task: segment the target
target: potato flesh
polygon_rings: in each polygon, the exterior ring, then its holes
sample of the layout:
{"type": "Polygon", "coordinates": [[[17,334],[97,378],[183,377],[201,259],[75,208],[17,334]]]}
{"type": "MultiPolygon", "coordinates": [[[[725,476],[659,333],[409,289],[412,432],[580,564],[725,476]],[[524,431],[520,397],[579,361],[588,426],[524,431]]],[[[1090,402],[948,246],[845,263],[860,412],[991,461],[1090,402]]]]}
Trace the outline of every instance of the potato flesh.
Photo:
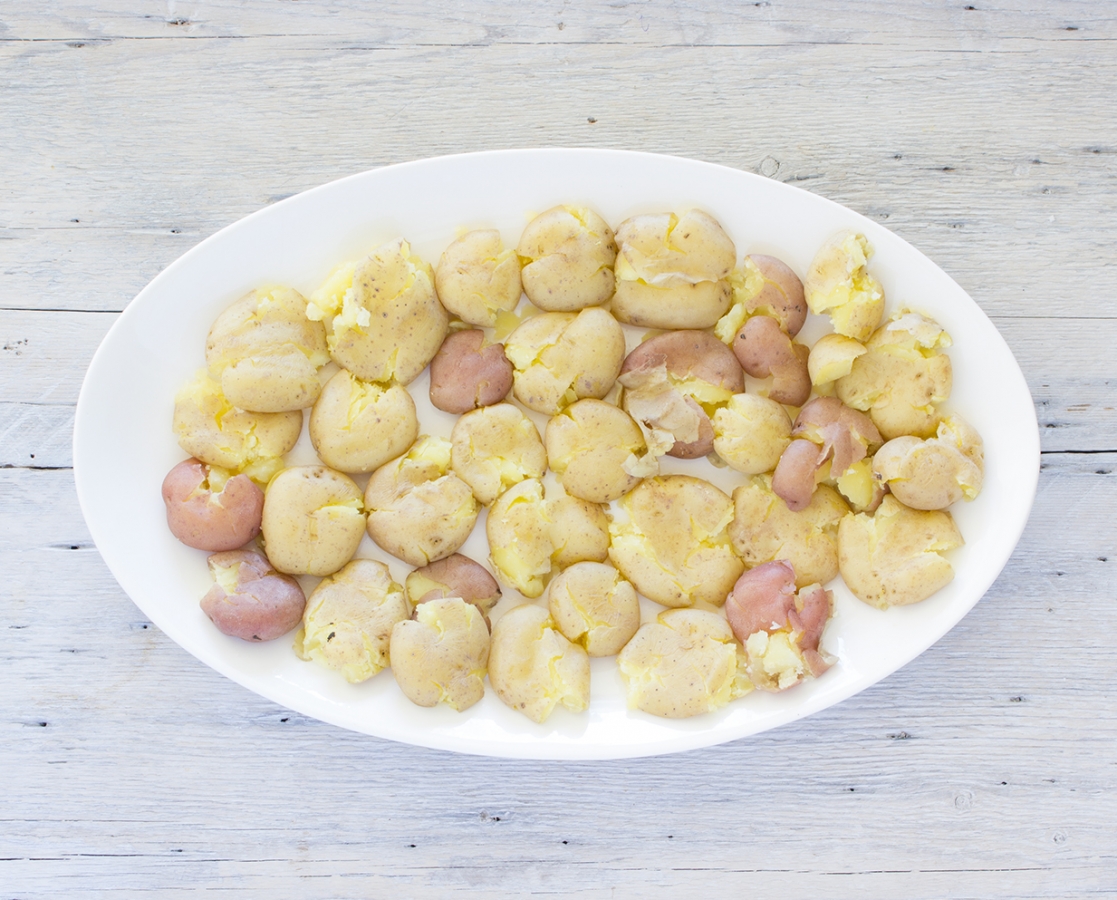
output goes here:
{"type": "Polygon", "coordinates": [[[918,511],[910,509],[891,496],[886,496],[874,514],[859,514],[845,517],[839,525],[838,538],[840,572],[851,592],[863,602],[881,609],[921,602],[953,580],[953,569],[942,553],[962,546],[963,540],[950,514],[944,511],[918,511]]]}
{"type": "Polygon", "coordinates": [[[557,206],[535,217],[524,229],[516,250],[522,264],[521,278],[524,292],[535,306],[546,311],[575,311],[602,304],[611,298],[614,291],[613,267],[617,249],[613,231],[604,220],[592,210],[573,206],[557,206]]]}
{"type": "Polygon", "coordinates": [[[480,610],[462,599],[454,597],[430,600],[417,607],[414,619],[397,622],[393,628],[390,641],[391,666],[397,682],[405,696],[418,706],[431,707],[443,703],[460,712],[482,699],[490,647],[489,631],[480,610]]]}
{"type": "Polygon", "coordinates": [[[738,678],[738,650],[729,625],[721,616],[707,611],[674,609],[661,613],[655,621],[643,625],[618,655],[618,668],[625,683],[628,707],[668,718],[686,718],[720,709],[737,696],[747,692],[752,686],[738,678]]]}
{"type": "Polygon", "coordinates": [[[514,367],[513,395],[528,408],[551,416],[580,398],[603,398],[613,386],[625,357],[625,338],[621,326],[607,311],[590,307],[578,313],[545,313],[528,319],[509,335],[505,343],[505,354],[514,367]]]}
{"type": "Polygon", "coordinates": [[[720,458],[732,468],[747,475],[756,475],[773,470],[791,439],[791,420],[783,406],[775,400],[744,393],[732,396],[725,407],[716,411],[712,420],[714,435],[713,448],[720,458]]]}
{"type": "Polygon", "coordinates": [[[733,545],[749,569],[769,562],[784,559],[793,566],[798,587],[803,587],[815,582],[825,584],[838,575],[837,531],[839,523],[850,510],[834,489],[820,484],[805,509],[794,512],[772,491],[770,475],[759,475],[750,478],[733,492],[734,518],[728,529],[733,545]]]}
{"type": "Polygon", "coordinates": [[[566,638],[583,646],[591,657],[609,656],[618,653],[640,626],[640,607],[636,591],[612,566],[594,562],[579,562],[565,569],[548,586],[548,608],[556,625],[566,638]]]}
{"type": "Polygon", "coordinates": [[[294,289],[283,287],[259,288],[239,300],[218,317],[207,336],[206,359],[210,375],[220,381],[223,392],[230,402],[243,409],[259,412],[283,412],[308,407],[317,399],[321,387],[317,371],[329,361],[325,330],[320,323],[309,320],[305,314],[307,300],[294,289]]]}
{"type": "Polygon", "coordinates": [[[425,368],[438,350],[447,331],[449,318],[436,296],[431,268],[411,251],[409,243],[401,239],[383,245],[354,267],[349,285],[345,286],[345,273],[335,273],[308,306],[308,316],[327,318],[329,351],[334,361],[360,379],[367,381],[409,383],[425,368]]]}
{"type": "Polygon", "coordinates": [[[352,559],[365,530],[365,517],[361,502],[361,491],[353,481],[344,474],[323,466],[304,466],[285,469],[273,478],[266,489],[261,527],[268,558],[277,570],[289,574],[331,575],[352,559]]]}
{"type": "Polygon", "coordinates": [[[811,312],[818,314],[828,313],[835,333],[864,342],[879,324],[883,314],[885,298],[882,286],[867,270],[867,263],[873,251],[864,235],[848,232],[836,235],[819,250],[811,264],[804,282],[805,298],[811,312]]]}
{"type": "Polygon", "coordinates": [[[451,243],[444,252],[435,271],[435,283],[439,299],[447,310],[469,324],[488,327],[496,326],[499,312],[514,310],[520,300],[521,292],[520,262],[514,248],[504,248],[499,231],[486,229],[470,231],[451,243]]]}
{"type": "Polygon", "coordinates": [[[402,588],[392,580],[387,566],[374,560],[361,559],[352,561],[334,575],[322,580],[308,599],[301,632],[296,636],[295,649],[299,657],[339,672],[351,683],[360,683],[374,676],[390,664],[390,637],[396,623],[406,620],[410,613],[402,588]]]}
{"type": "Polygon", "coordinates": [[[404,387],[398,384],[388,385],[362,381],[343,369],[330,378],[311,412],[309,427],[311,439],[319,458],[330,467],[345,472],[370,472],[405,452],[417,438],[419,426],[414,402],[404,387]]]}
{"type": "Polygon", "coordinates": [[[302,412],[297,410],[275,413],[254,413],[236,408],[223,394],[219,383],[210,378],[203,369],[176,394],[172,427],[180,445],[187,453],[208,465],[247,475],[259,484],[267,484],[271,477],[282,468],[282,458],[297,442],[302,427],[302,412]]]}
{"type": "Polygon", "coordinates": [[[454,426],[451,436],[451,462],[454,473],[469,485],[480,504],[489,505],[502,493],[527,478],[540,478],[547,468],[547,454],[535,425],[516,407],[507,403],[500,403],[464,414],[454,426]]]}
{"type": "Polygon", "coordinates": [[[533,605],[525,605],[509,611],[494,624],[489,662],[489,680],[498,697],[509,707],[522,713],[536,723],[543,723],[560,704],[574,713],[588,708],[590,688],[589,657],[582,647],[569,641],[556,628],[547,610],[533,605]]]}
{"type": "Polygon", "coordinates": [[[666,606],[689,607],[698,602],[721,605],[744,566],[732,549],[727,528],[733,517],[733,504],[729,497],[709,483],[693,477],[675,475],[648,479],[619,502],[621,513],[610,525],[610,560],[644,596],[666,606]]]}
{"type": "Polygon", "coordinates": [[[404,455],[376,470],[370,478],[363,498],[368,512],[368,533],[377,545],[393,555],[414,565],[421,566],[450,555],[464,543],[474,526],[480,507],[469,486],[451,471],[451,442],[444,438],[423,437],[404,455]]]}

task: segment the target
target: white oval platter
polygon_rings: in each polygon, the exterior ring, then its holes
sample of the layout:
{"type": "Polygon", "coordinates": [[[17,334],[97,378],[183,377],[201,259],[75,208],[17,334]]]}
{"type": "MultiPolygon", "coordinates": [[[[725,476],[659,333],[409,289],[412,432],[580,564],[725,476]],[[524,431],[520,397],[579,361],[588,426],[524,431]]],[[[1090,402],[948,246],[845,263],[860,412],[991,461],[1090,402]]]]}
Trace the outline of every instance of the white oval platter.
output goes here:
{"type": "MultiPolygon", "coordinates": [[[[423,160],[370,171],[322,186],[262,209],[203,241],[164,270],[129,304],[94,355],[79,398],[74,435],[74,467],[79,499],[95,543],[118,582],[152,622],[197,658],[240,684],[288,708],[355,731],[417,745],[492,756],[564,759],[620,758],[675,752],[742,738],[815,713],[860,692],[919,655],[958,622],[986,592],[1010,557],[1027,520],[1039,475],[1039,442],[1034,407],[1023,376],[1004,340],[973,300],[937,266],[909,244],[871,220],[806,191],[733,169],[681,158],[623,151],[554,149],[498,151],[423,160]],[[580,715],[559,708],[543,726],[504,706],[492,692],[467,712],[415,707],[402,696],[388,671],[359,686],[293,654],[290,636],[267,644],[250,644],[219,634],[197,605],[210,582],[204,553],[180,545],[167,530],[159,488],[166,472],[183,457],[170,428],[174,393],[204,362],[204,339],[213,320],[231,302],[260,284],[288,284],[309,295],[341,261],[360,258],[378,244],[402,236],[432,265],[463,228],[496,227],[512,247],[530,216],[560,203],[590,206],[614,226],[634,214],[702,208],[721,221],[740,253],[767,253],[781,258],[802,276],[819,245],[840,229],[864,232],[876,250],[869,267],[885,288],[889,314],[902,306],[932,315],[953,336],[954,393],[947,407],[975,425],[985,439],[986,479],[980,498],[952,509],[967,545],[949,555],[957,576],[948,587],[919,605],[882,612],[858,602],[835,580],[835,611],[822,643],[839,661],[827,674],[776,696],[755,692],[718,712],[678,722],[628,710],[613,659],[594,660],[591,708],[580,715]]],[[[448,434],[453,419],[429,407],[425,374],[410,386],[426,433],[448,434]]],[[[671,461],[665,470],[704,475],[730,491],[736,476],[702,462],[671,461]]],[[[409,567],[380,553],[367,537],[357,555],[384,558],[401,584],[409,567]]],[[[483,561],[487,556],[482,518],[463,552],[483,561]]],[[[304,435],[290,462],[315,462],[304,435]]],[[[821,319],[808,324],[810,341],[826,329],[821,319]]],[[[508,590],[497,612],[522,598],[508,590]]],[[[646,601],[645,619],[658,608],[646,601]]]]}

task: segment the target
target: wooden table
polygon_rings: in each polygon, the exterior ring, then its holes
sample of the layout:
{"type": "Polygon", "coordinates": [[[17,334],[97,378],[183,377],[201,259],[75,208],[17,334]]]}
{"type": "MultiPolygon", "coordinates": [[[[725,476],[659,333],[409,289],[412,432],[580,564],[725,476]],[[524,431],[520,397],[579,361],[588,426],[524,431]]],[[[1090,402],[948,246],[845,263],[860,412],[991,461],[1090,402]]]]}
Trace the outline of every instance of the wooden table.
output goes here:
{"type": "Polygon", "coordinates": [[[1117,2],[748,2],[397,2],[5,1],[0,8],[0,466],[3,644],[0,668],[0,898],[113,896],[430,897],[493,895],[835,897],[1092,897],[1117,895],[1117,593],[1117,403],[1117,106],[1117,2]],[[859,697],[790,727],[710,749],[648,760],[568,764],[503,761],[416,749],[341,731],[272,705],[204,667],[148,623],[110,575],[90,540],[74,495],[70,445],[75,401],[89,358],[121,309],[154,275],[197,241],[261,206],[339,176],[413,158],[479,149],[542,146],[622,147],[683,155],[749,170],[814,191],[886,224],[943,266],[990,315],[1020,361],[1038,407],[1044,451],[1039,493],[1028,530],[1000,579],[960,625],[916,661],[859,697]]]}

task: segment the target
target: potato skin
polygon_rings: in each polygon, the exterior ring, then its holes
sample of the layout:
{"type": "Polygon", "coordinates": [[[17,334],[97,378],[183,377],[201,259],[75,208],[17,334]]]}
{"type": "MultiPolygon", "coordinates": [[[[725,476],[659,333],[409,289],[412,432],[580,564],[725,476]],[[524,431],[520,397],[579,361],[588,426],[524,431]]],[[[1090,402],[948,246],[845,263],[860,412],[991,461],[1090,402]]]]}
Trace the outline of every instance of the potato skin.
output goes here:
{"type": "Polygon", "coordinates": [[[488,622],[488,614],[500,599],[502,593],[496,580],[483,566],[462,554],[456,553],[413,570],[406,578],[405,588],[409,602],[416,606],[432,599],[446,597],[458,597],[476,606],[488,622]]]}
{"type": "Polygon", "coordinates": [[[163,480],[162,491],[169,527],[173,535],[189,547],[208,551],[227,551],[241,547],[259,534],[265,493],[245,475],[237,475],[229,479],[218,492],[203,486],[209,477],[209,468],[196,459],[188,459],[174,466],[163,480]]]}
{"type": "Polygon", "coordinates": [[[506,398],[513,384],[513,368],[500,343],[484,345],[485,335],[480,329],[469,329],[449,335],[430,364],[430,400],[436,408],[459,415],[476,408],[492,405],[506,398]]]}
{"type": "Polygon", "coordinates": [[[739,331],[733,343],[733,351],[745,372],[756,378],[773,377],[773,382],[768,392],[768,398],[790,406],[799,406],[806,402],[811,393],[812,385],[808,369],[809,347],[795,343],[781,328],[776,319],[765,315],[757,315],[750,318],[739,331]]]}
{"type": "Polygon", "coordinates": [[[365,531],[365,517],[361,505],[361,491],[348,476],[323,466],[304,466],[285,469],[273,478],[266,491],[261,527],[269,560],[276,569],[287,574],[330,575],[343,567],[353,556],[365,531]]]}
{"type": "Polygon", "coordinates": [[[294,578],[278,573],[263,556],[252,551],[236,550],[216,553],[209,557],[208,563],[216,582],[200,601],[201,608],[222,633],[248,641],[270,641],[293,630],[301,620],[306,602],[302,589],[294,578]],[[218,577],[223,570],[233,570],[235,582],[231,594],[218,577]]]}

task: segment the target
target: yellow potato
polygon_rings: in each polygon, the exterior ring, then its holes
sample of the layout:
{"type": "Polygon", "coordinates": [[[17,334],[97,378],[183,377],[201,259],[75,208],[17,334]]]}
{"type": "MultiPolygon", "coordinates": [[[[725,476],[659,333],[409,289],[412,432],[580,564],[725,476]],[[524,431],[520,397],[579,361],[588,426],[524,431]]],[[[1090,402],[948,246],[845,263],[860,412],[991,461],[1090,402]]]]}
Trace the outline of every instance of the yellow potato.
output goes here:
{"type": "Polygon", "coordinates": [[[596,562],[579,562],[565,569],[548,586],[548,608],[556,625],[566,638],[583,646],[591,657],[609,656],[618,653],[640,626],[640,605],[635,589],[612,566],[596,562]]]}
{"type": "Polygon", "coordinates": [[[447,310],[469,324],[490,327],[496,326],[499,312],[515,310],[521,295],[520,262],[515,250],[503,246],[499,232],[491,229],[469,231],[449,245],[442,255],[435,272],[435,283],[439,299],[447,310]]]}
{"type": "Polygon", "coordinates": [[[409,617],[410,610],[401,587],[392,580],[387,566],[375,560],[357,559],[350,562],[335,574],[322,580],[310,595],[303,616],[303,627],[296,637],[295,650],[299,657],[340,672],[351,684],[367,680],[389,665],[390,638],[395,625],[409,617]]]}
{"type": "Polygon", "coordinates": [[[953,569],[942,553],[963,546],[962,537],[949,513],[944,511],[918,511],[910,509],[892,496],[886,496],[874,515],[861,514],[846,516],[839,525],[838,540],[840,572],[850,591],[863,602],[881,609],[920,602],[953,580],[953,569]]]}
{"type": "Polygon", "coordinates": [[[815,582],[824,584],[838,575],[837,531],[839,522],[849,512],[849,508],[833,488],[821,484],[815,491],[807,507],[795,513],[771,490],[771,475],[758,475],[750,478],[733,491],[734,519],[727,529],[735,550],[750,569],[768,562],[785,559],[794,569],[796,585],[803,587],[815,582]]]}
{"type": "Polygon", "coordinates": [[[592,210],[570,206],[557,206],[535,217],[525,228],[517,248],[522,265],[521,278],[524,292],[535,306],[546,311],[575,311],[605,303],[614,293],[613,266],[617,249],[613,233],[606,222],[592,210]]]}
{"type": "Polygon", "coordinates": [[[588,707],[590,690],[590,671],[588,655],[582,647],[569,641],[556,629],[547,609],[532,605],[524,605],[508,611],[494,624],[488,669],[490,682],[498,697],[509,707],[522,713],[536,723],[543,723],[559,704],[574,712],[582,712],[588,707]]]}
{"type": "Polygon", "coordinates": [[[926,510],[944,509],[960,499],[973,500],[981,490],[983,476],[983,456],[981,439],[974,430],[957,417],[940,421],[936,437],[925,440],[912,436],[902,436],[885,443],[873,457],[872,470],[879,481],[885,484],[896,498],[913,509],[926,510]]]}
{"type": "Polygon", "coordinates": [[[535,425],[516,407],[509,403],[499,403],[467,413],[459,418],[451,433],[451,462],[455,474],[469,485],[479,502],[488,506],[504,491],[525,479],[541,477],[547,468],[547,455],[535,425]]]}
{"type": "Polygon", "coordinates": [[[736,263],[736,249],[732,241],[713,217],[699,210],[691,210],[679,215],[668,213],[636,216],[625,221],[617,230],[616,291],[612,305],[613,314],[623,323],[651,328],[700,329],[714,326],[729,308],[732,294],[727,278],[736,263]]]}
{"type": "Polygon", "coordinates": [[[365,506],[368,512],[367,531],[374,542],[389,553],[415,566],[422,566],[452,554],[466,541],[476,521],[480,507],[468,485],[451,471],[451,443],[443,438],[424,436],[405,454],[377,469],[370,478],[364,496],[365,506]]]}
{"type": "Polygon", "coordinates": [[[708,482],[690,476],[674,475],[647,479],[620,500],[618,512],[610,526],[610,560],[644,596],[666,606],[689,607],[697,602],[721,605],[745,566],[732,548],[727,528],[733,518],[733,504],[730,498],[708,482]]]}
{"type": "Polygon", "coordinates": [[[732,468],[745,474],[754,475],[772,471],[791,440],[791,420],[783,406],[776,401],[750,394],[741,393],[733,396],[726,406],[716,411],[712,419],[714,435],[713,448],[719,458],[732,468]]]}
{"type": "Polygon", "coordinates": [[[640,429],[630,416],[621,409],[599,400],[585,399],[572,404],[561,413],[552,417],[546,428],[545,443],[548,462],[567,493],[591,502],[606,503],[618,498],[634,487],[640,481],[646,445],[640,429]]]}
{"type": "Polygon", "coordinates": [[[302,466],[285,469],[272,479],[266,489],[261,528],[268,560],[278,571],[288,574],[328,575],[340,570],[353,556],[365,531],[365,517],[361,502],[361,491],[348,476],[323,466],[302,466]]]}
{"type": "Polygon", "coordinates": [[[834,332],[864,342],[879,325],[884,311],[884,292],[879,282],[868,272],[867,263],[873,252],[865,236],[851,232],[843,232],[834,236],[820,248],[809,268],[804,284],[805,299],[811,312],[818,314],[829,313],[834,332]]]}
{"type": "Polygon", "coordinates": [[[361,381],[342,368],[328,381],[311,413],[309,424],[309,434],[320,459],[330,467],[347,472],[370,472],[406,451],[417,438],[419,426],[414,402],[404,387],[398,384],[388,385],[361,381]]]}
{"type": "Polygon", "coordinates": [[[425,368],[438,350],[447,332],[449,319],[436,294],[430,266],[411,252],[409,243],[401,239],[380,246],[362,262],[339,269],[312,298],[307,310],[308,317],[328,321],[328,343],[331,356],[339,365],[366,381],[409,383],[425,368]]]}
{"type": "Polygon", "coordinates": [[[320,322],[311,321],[305,314],[307,300],[295,289],[277,286],[258,289],[241,298],[218,317],[207,336],[206,361],[211,377],[220,381],[222,391],[232,404],[243,409],[259,412],[281,412],[306,408],[314,403],[320,392],[319,369],[329,361],[325,329],[320,322]]]}
{"type": "Polygon", "coordinates": [[[404,695],[418,706],[432,707],[441,702],[460,712],[469,708],[483,697],[490,646],[489,630],[481,613],[476,607],[457,597],[433,599],[416,607],[414,619],[397,622],[391,632],[390,653],[392,671],[404,695]]]}
{"type": "Polygon", "coordinates": [[[655,621],[643,625],[618,655],[618,666],[625,683],[628,707],[667,718],[686,718],[720,709],[730,701],[749,692],[752,685],[738,674],[738,646],[728,623],[716,613],[690,609],[675,609],[662,612],[655,621]]]}
{"type": "Polygon", "coordinates": [[[504,352],[514,367],[513,392],[515,398],[531,409],[551,416],[580,398],[603,398],[613,386],[625,356],[625,336],[619,323],[607,312],[599,308],[587,308],[578,313],[546,313],[529,318],[513,331],[505,341],[504,352]]]}
{"type": "Polygon", "coordinates": [[[848,406],[868,413],[885,440],[910,434],[928,438],[934,433],[938,418],[936,407],[949,398],[952,386],[952,370],[950,360],[943,351],[952,344],[949,335],[932,320],[917,313],[901,310],[886,324],[873,333],[866,345],[867,352],[853,360],[849,374],[835,381],[836,395],[848,406]]]}
{"type": "Polygon", "coordinates": [[[302,412],[298,410],[275,413],[255,413],[238,409],[224,397],[219,383],[209,378],[204,369],[176,394],[173,418],[173,429],[180,446],[189,454],[208,465],[247,475],[259,484],[266,485],[272,476],[283,467],[282,458],[297,442],[302,426],[302,412]]]}

